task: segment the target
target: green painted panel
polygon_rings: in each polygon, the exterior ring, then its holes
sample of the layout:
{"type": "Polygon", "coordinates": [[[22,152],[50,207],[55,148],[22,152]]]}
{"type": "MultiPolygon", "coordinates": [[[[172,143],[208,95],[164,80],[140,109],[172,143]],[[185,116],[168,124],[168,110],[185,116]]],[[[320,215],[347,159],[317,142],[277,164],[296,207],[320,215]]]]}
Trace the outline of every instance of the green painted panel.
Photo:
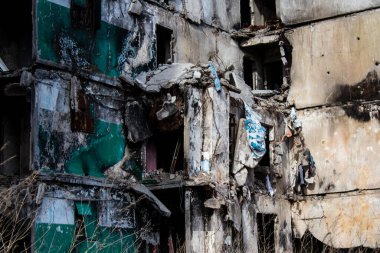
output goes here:
{"type": "Polygon", "coordinates": [[[91,241],[86,241],[79,243],[76,247],[76,248],[74,252],[77,253],[95,253],[99,252],[97,248],[97,242],[91,241]]]}
{"type": "Polygon", "coordinates": [[[103,253],[112,253],[117,252],[132,253],[136,253],[136,236],[134,232],[130,230],[111,228],[102,228],[100,235],[98,239],[98,252],[103,253]]]}
{"type": "Polygon", "coordinates": [[[87,69],[105,74],[111,76],[118,76],[122,62],[117,63],[122,49],[123,38],[127,36],[128,32],[121,28],[114,26],[102,21],[100,23],[100,28],[94,32],[83,29],[73,29],[71,25],[71,20],[70,9],[50,2],[46,0],[38,0],[37,11],[38,40],[37,42],[39,58],[57,63],[63,63],[70,65],[74,68],[87,69]]]}
{"type": "Polygon", "coordinates": [[[75,204],[78,214],[83,215],[92,215],[92,209],[90,204],[89,203],[77,202],[75,204]]]}
{"type": "Polygon", "coordinates": [[[36,225],[35,238],[36,253],[45,253],[49,252],[60,253],[74,252],[79,253],[89,253],[93,252],[104,253],[113,253],[117,252],[132,253],[136,253],[136,238],[135,233],[131,230],[112,228],[106,228],[102,227],[98,228],[97,236],[82,242],[74,242],[75,234],[75,225],[50,224],[40,223],[36,225]]]}
{"type": "Polygon", "coordinates": [[[54,252],[55,253],[65,253],[69,252],[72,247],[73,242],[75,233],[75,226],[73,225],[53,224],[37,223],[35,227],[35,245],[36,253],[54,252]]]}
{"type": "Polygon", "coordinates": [[[123,157],[125,145],[125,138],[123,132],[123,125],[121,124],[110,123],[99,120],[97,120],[94,127],[95,131],[95,134],[88,134],[87,141],[88,145],[84,147],[80,147],[74,151],[66,165],[66,172],[81,175],[87,175],[97,177],[104,177],[104,170],[120,161],[123,157]]]}

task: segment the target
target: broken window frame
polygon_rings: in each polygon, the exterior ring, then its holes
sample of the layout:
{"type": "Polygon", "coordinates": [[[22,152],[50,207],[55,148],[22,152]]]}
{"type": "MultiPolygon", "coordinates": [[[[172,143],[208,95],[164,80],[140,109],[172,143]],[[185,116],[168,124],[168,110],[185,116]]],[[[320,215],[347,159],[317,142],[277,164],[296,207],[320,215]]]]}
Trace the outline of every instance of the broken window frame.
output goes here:
{"type": "Polygon", "coordinates": [[[178,129],[173,131],[157,133],[146,141],[143,148],[144,150],[143,154],[145,159],[144,164],[144,177],[147,177],[158,172],[162,168],[164,173],[174,174],[179,171],[183,171],[184,169],[184,133],[183,126],[178,129]],[[164,162],[160,159],[164,159],[162,157],[163,149],[159,147],[164,146],[164,141],[166,150],[163,152],[171,154],[172,160],[164,162]],[[171,141],[167,139],[163,140],[162,138],[169,135],[172,135],[174,139],[171,140],[172,143],[167,143],[171,141]],[[148,164],[148,160],[151,160],[154,159],[155,168],[150,167],[148,164]],[[154,154],[148,154],[148,147],[151,147],[152,150],[154,150],[154,154]],[[161,166],[164,164],[169,166],[161,166]],[[149,166],[149,171],[147,170],[149,166]],[[182,164],[179,163],[182,161],[182,164]]]}
{"type": "Polygon", "coordinates": [[[280,48],[272,43],[264,46],[260,46],[259,50],[255,50],[255,53],[250,54],[246,54],[243,58],[243,74],[246,84],[250,86],[253,90],[257,90],[274,91],[280,90],[283,84],[283,80],[285,75],[285,68],[283,64],[281,59],[280,48]],[[268,77],[268,76],[270,72],[275,72],[276,78],[268,77]],[[269,68],[269,65],[274,66],[279,69],[269,68]],[[250,77],[249,68],[252,72],[252,77],[250,77]],[[273,81],[268,84],[268,80],[275,80],[275,82],[273,81]],[[277,67],[282,66],[279,68],[277,67]]]}
{"type": "Polygon", "coordinates": [[[248,27],[252,24],[252,8],[251,3],[250,5],[251,0],[240,0],[240,13],[241,17],[240,21],[241,29],[248,27]]]}

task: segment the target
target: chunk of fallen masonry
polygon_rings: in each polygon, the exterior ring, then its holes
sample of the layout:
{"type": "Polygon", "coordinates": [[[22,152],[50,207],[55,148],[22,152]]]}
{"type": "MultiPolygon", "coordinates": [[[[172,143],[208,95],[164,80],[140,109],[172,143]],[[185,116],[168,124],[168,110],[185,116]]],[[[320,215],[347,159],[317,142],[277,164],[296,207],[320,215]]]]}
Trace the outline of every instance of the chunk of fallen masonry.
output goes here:
{"type": "Polygon", "coordinates": [[[175,104],[169,103],[167,103],[163,105],[163,106],[160,110],[156,112],[157,119],[161,121],[162,120],[167,118],[175,114],[178,110],[177,106],[175,104]]]}

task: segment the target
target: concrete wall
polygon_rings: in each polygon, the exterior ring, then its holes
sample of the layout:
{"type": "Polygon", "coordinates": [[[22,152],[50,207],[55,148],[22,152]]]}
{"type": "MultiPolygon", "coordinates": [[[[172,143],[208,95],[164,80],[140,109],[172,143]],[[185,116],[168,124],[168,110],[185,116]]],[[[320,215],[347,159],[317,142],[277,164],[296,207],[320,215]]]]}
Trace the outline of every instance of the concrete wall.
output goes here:
{"type": "MultiPolygon", "coordinates": [[[[302,132],[306,147],[309,148],[316,164],[315,182],[307,186],[306,195],[300,202],[292,205],[292,219],[297,236],[302,236],[308,229],[315,238],[330,246],[338,248],[348,248],[360,246],[376,248],[379,244],[377,215],[380,198],[378,190],[380,183],[377,176],[380,172],[378,157],[380,150],[379,91],[380,55],[377,46],[380,33],[378,26],[380,19],[380,10],[373,10],[353,15],[320,22],[294,29],[286,34],[293,48],[292,54],[291,83],[288,102],[295,104],[298,116],[302,123],[302,132]]],[[[284,22],[288,24],[322,18],[379,5],[378,1],[352,1],[339,4],[335,1],[327,3],[331,11],[323,14],[322,1],[314,1],[311,7],[305,8],[297,1],[290,1],[293,19],[289,18],[283,13],[284,22]],[[306,13],[296,15],[301,10],[306,13]]]]}
{"type": "Polygon", "coordinates": [[[240,1],[216,0],[209,1],[199,0],[183,0],[182,2],[183,11],[190,20],[197,23],[203,23],[220,28],[226,31],[236,30],[240,28],[240,1]]]}
{"type": "Polygon", "coordinates": [[[174,62],[184,63],[189,62],[194,64],[201,63],[206,63],[210,60],[219,64],[217,67],[225,68],[233,64],[236,68],[241,69],[243,53],[241,51],[237,43],[231,39],[228,33],[222,32],[217,32],[214,28],[202,25],[201,26],[190,23],[181,17],[174,15],[170,12],[165,10],[152,7],[151,12],[156,14],[154,21],[155,23],[169,28],[173,30],[173,34],[175,39],[174,44],[174,62]]]}
{"type": "Polygon", "coordinates": [[[304,111],[300,114],[300,118],[303,124],[303,132],[305,139],[306,145],[310,150],[315,160],[317,168],[317,174],[314,185],[308,188],[308,194],[314,194],[330,192],[341,192],[359,189],[372,189],[380,187],[380,179],[376,176],[380,171],[380,166],[377,155],[380,151],[380,121],[373,117],[368,116],[369,121],[359,120],[348,116],[347,112],[355,110],[356,106],[347,106],[340,107],[332,107],[323,109],[304,111]]]}
{"type": "Polygon", "coordinates": [[[376,97],[380,88],[379,88],[377,75],[380,73],[380,53],[378,49],[378,43],[380,35],[380,29],[377,29],[380,19],[380,10],[376,10],[349,17],[343,17],[335,20],[325,21],[295,29],[290,32],[286,35],[293,47],[291,74],[291,79],[292,83],[288,99],[289,102],[294,102],[297,108],[303,108],[338,103],[350,100],[365,99],[372,99],[376,97]]]}
{"type": "Polygon", "coordinates": [[[324,198],[316,198],[305,201],[300,201],[297,205],[293,205],[292,214],[292,223],[294,227],[294,234],[302,235],[307,228],[311,232],[314,237],[326,244],[335,248],[352,248],[362,246],[370,248],[378,248],[380,241],[378,234],[380,222],[378,214],[380,211],[380,197],[379,192],[367,191],[344,196],[337,194],[328,196],[324,198]]]}
{"type": "Polygon", "coordinates": [[[312,21],[346,14],[354,12],[362,11],[368,9],[380,7],[380,0],[351,0],[347,1],[337,0],[315,0],[311,1],[307,0],[277,0],[277,16],[281,19],[284,24],[289,25],[297,24],[312,21]]]}

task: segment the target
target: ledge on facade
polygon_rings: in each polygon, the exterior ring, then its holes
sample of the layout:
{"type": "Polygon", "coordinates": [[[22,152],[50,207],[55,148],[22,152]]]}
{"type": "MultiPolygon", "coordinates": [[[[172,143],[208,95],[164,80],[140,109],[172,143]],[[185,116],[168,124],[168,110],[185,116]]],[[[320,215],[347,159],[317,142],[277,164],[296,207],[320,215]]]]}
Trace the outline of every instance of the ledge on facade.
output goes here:
{"type": "Polygon", "coordinates": [[[268,97],[273,96],[277,94],[280,94],[280,92],[276,90],[252,90],[251,92],[254,96],[259,97],[268,97]]]}
{"type": "Polygon", "coordinates": [[[282,28],[280,24],[277,25],[269,26],[259,29],[254,26],[247,28],[242,29],[233,33],[232,33],[231,37],[239,42],[241,47],[250,47],[262,45],[275,43],[279,41],[282,33],[284,32],[284,28],[282,28]]]}
{"type": "MultiPolygon", "coordinates": [[[[146,186],[151,190],[162,190],[175,188],[186,187],[188,187],[209,186],[212,181],[211,178],[202,180],[197,178],[197,177],[189,179],[186,179],[184,176],[180,175],[175,175],[175,177],[169,178],[168,177],[163,179],[162,176],[159,180],[157,177],[146,178],[142,180],[142,183],[146,186]]],[[[170,175],[169,173],[168,176],[170,175]]]]}
{"type": "Polygon", "coordinates": [[[146,199],[150,201],[151,204],[165,217],[169,217],[171,214],[170,210],[152,193],[147,187],[142,184],[134,182],[124,181],[120,182],[115,180],[111,180],[107,178],[96,178],[92,177],[69,174],[63,173],[56,173],[54,174],[39,174],[38,178],[42,181],[66,183],[80,185],[87,185],[94,186],[111,188],[127,190],[131,190],[139,194],[144,195],[146,199]]]}
{"type": "MultiPolygon", "coordinates": [[[[210,63],[206,64],[196,65],[189,63],[174,63],[161,65],[157,69],[146,72],[142,72],[133,79],[131,75],[124,73],[119,76],[119,78],[122,82],[130,87],[136,87],[147,93],[156,94],[162,90],[169,89],[176,85],[191,85],[203,88],[208,87],[212,82],[213,84],[215,78],[210,69],[210,63]]],[[[229,81],[225,79],[218,73],[220,76],[220,85],[224,87],[228,90],[235,93],[241,93],[241,90],[233,85],[231,85],[229,81]]]]}
{"type": "Polygon", "coordinates": [[[40,59],[36,59],[36,63],[42,66],[46,66],[52,68],[54,68],[58,70],[67,71],[79,77],[90,80],[96,82],[119,88],[121,87],[121,83],[119,79],[115,77],[111,77],[101,73],[99,73],[89,70],[81,69],[80,71],[79,69],[74,71],[74,69],[68,65],[55,63],[51,61],[40,59]]]}

